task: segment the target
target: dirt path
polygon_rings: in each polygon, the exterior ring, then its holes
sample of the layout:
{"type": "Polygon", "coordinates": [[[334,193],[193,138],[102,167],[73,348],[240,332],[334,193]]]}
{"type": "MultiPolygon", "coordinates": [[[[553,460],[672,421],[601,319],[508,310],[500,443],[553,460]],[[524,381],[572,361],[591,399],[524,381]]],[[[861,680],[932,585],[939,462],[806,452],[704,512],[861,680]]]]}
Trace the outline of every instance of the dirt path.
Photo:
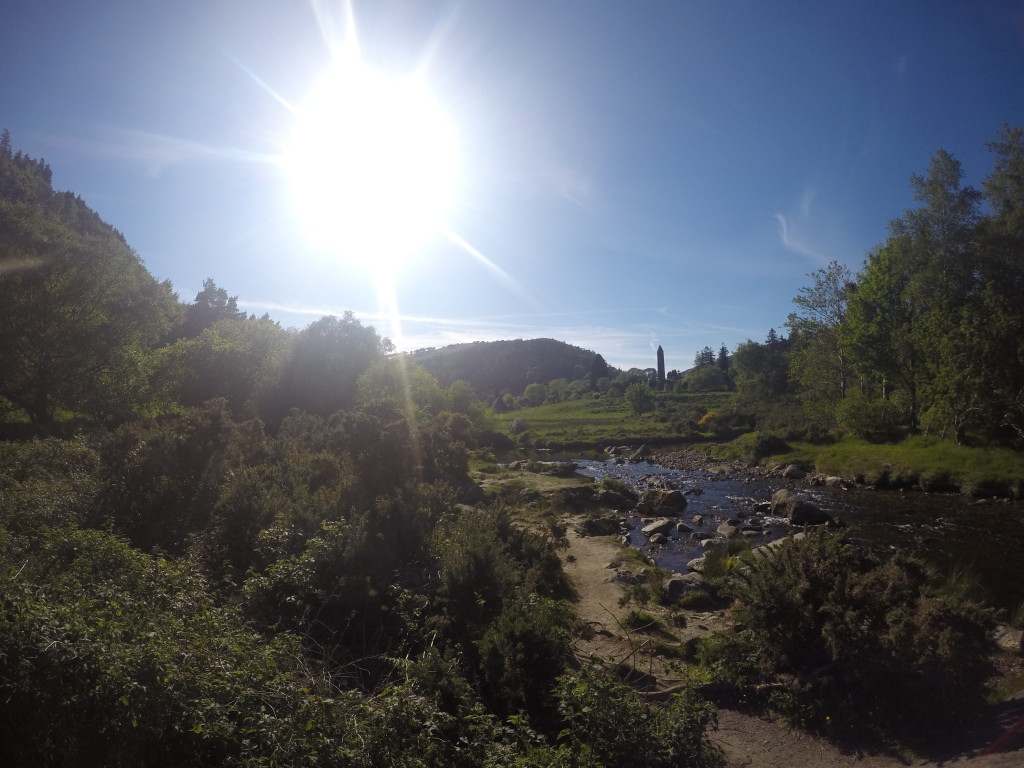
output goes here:
{"type": "MultiPolygon", "coordinates": [[[[863,768],[967,768],[1024,768],[1024,690],[1013,700],[994,708],[985,722],[974,729],[954,736],[948,745],[938,745],[929,757],[889,754],[867,754],[845,751],[830,743],[791,728],[786,723],[726,709],[720,710],[718,727],[709,737],[722,749],[730,768],[834,768],[853,765],[863,768]]],[[[618,605],[625,591],[621,574],[643,567],[623,555],[622,548],[608,538],[577,536],[570,519],[569,546],[562,554],[566,572],[573,578],[578,597],[576,608],[580,618],[594,629],[591,637],[577,640],[576,655],[581,659],[601,660],[607,667],[628,670],[630,681],[643,690],[664,690],[678,682],[679,664],[655,654],[651,638],[623,629],[621,619],[633,606],[618,605]]],[[[723,612],[683,612],[686,627],[678,627],[666,620],[669,631],[680,641],[695,636],[703,636],[728,625],[728,616],[723,612]]],[[[1007,658],[1011,675],[1024,673],[1024,658],[1007,658]]]]}

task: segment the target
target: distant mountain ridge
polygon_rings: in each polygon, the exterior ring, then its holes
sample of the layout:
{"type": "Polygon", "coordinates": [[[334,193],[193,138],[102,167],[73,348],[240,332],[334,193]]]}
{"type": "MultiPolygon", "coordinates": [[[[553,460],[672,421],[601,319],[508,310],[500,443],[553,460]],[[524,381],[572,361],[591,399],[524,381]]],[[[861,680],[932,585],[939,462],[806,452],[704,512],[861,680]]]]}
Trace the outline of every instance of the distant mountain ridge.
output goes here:
{"type": "Polygon", "coordinates": [[[546,382],[563,377],[569,381],[589,378],[598,353],[553,339],[539,338],[464,343],[435,348],[418,350],[410,354],[412,360],[432,374],[443,387],[461,379],[470,383],[479,398],[487,399],[506,393],[520,395],[530,382],[546,382]]]}

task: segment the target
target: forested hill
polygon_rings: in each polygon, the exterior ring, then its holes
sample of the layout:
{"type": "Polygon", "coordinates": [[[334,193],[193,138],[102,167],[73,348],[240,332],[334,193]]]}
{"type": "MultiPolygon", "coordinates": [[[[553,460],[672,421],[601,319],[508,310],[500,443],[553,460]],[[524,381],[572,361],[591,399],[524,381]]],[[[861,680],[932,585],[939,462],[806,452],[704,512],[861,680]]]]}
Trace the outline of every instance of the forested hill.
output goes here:
{"type": "Polygon", "coordinates": [[[50,419],[57,404],[101,416],[126,413],[131,400],[127,390],[138,390],[149,372],[146,361],[150,350],[173,326],[178,308],[169,284],[156,282],[118,232],[102,221],[76,194],[52,190],[49,165],[13,151],[7,131],[0,142],[0,307],[0,396],[40,424],[50,419]]]}
{"type": "Polygon", "coordinates": [[[602,357],[592,351],[552,339],[541,338],[468,343],[415,351],[412,355],[412,360],[427,370],[444,386],[461,379],[468,381],[479,396],[488,399],[507,393],[517,395],[522,393],[528,384],[535,382],[547,382],[562,378],[571,381],[609,375],[609,370],[602,357]]]}

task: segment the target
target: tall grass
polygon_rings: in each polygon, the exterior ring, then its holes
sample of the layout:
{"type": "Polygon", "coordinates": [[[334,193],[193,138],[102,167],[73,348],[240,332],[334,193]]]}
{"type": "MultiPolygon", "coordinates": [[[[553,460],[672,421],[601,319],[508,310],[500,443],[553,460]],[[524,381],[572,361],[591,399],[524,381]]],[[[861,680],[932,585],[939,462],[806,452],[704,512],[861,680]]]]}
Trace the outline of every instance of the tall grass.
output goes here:
{"type": "Polygon", "coordinates": [[[792,443],[792,451],[771,457],[777,461],[799,461],[814,467],[817,472],[855,478],[873,484],[933,490],[957,489],[972,495],[1011,495],[1020,497],[1024,488],[1024,454],[1005,448],[980,448],[957,446],[954,442],[930,436],[914,436],[894,444],[879,444],[853,438],[846,438],[829,445],[814,445],[806,443],[792,443]]]}

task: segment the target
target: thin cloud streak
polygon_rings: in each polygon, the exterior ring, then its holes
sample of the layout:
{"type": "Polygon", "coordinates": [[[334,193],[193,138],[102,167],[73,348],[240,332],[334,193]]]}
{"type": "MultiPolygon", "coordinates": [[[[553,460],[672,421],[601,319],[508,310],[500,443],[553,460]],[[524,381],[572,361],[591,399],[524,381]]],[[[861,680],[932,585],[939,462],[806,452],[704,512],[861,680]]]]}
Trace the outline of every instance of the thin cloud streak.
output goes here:
{"type": "Polygon", "coordinates": [[[797,238],[791,231],[786,217],[782,213],[777,213],[773,215],[779,225],[779,235],[782,245],[793,252],[813,260],[817,263],[825,263],[825,259],[822,255],[802,241],[797,238]]]}

